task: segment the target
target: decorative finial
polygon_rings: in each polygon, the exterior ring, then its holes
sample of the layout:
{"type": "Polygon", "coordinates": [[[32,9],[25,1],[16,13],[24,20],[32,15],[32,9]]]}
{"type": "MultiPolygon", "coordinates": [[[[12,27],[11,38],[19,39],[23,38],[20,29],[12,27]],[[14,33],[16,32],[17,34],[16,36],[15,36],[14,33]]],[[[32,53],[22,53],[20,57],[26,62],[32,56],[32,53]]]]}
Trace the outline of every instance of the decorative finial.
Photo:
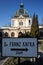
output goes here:
{"type": "Polygon", "coordinates": [[[23,2],[22,4],[21,2],[20,7],[23,8],[24,6],[23,2]]]}
{"type": "Polygon", "coordinates": [[[23,5],[22,0],[20,0],[20,8],[23,8],[24,7],[24,3],[23,5]]]}

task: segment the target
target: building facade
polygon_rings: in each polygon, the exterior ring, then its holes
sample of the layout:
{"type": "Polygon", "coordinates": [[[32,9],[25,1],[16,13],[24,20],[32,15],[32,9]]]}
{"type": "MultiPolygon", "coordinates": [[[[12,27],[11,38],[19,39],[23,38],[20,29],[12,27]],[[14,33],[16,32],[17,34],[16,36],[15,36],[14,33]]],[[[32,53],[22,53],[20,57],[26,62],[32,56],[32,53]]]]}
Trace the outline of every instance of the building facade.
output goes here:
{"type": "MultiPolygon", "coordinates": [[[[11,26],[5,27],[1,27],[0,30],[0,36],[2,34],[3,37],[18,37],[19,33],[21,32],[25,34],[25,32],[30,32],[32,23],[32,16],[31,18],[28,14],[28,12],[25,8],[24,10],[24,4],[22,3],[20,4],[20,8],[21,9],[17,10],[15,14],[11,20],[11,26]]],[[[41,29],[41,26],[38,27],[41,29]]],[[[43,25],[42,28],[43,30],[43,25]]],[[[43,31],[42,30],[42,32],[43,32],[43,31]]]]}

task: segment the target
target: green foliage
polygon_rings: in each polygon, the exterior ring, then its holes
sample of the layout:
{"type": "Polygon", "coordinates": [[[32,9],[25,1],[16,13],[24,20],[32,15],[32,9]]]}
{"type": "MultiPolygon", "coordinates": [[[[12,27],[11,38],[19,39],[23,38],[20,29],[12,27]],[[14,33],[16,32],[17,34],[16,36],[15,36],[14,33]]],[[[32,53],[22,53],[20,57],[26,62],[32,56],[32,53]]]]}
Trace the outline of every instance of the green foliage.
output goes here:
{"type": "Polygon", "coordinates": [[[25,35],[25,37],[29,38],[30,36],[31,38],[30,32],[26,32],[25,35]]]}
{"type": "Polygon", "coordinates": [[[33,17],[32,21],[31,32],[30,31],[31,37],[38,37],[39,33],[38,21],[38,16],[34,14],[33,17]]]}
{"type": "Polygon", "coordinates": [[[27,38],[31,37],[30,34],[30,32],[25,32],[25,34],[21,33],[23,34],[20,33],[18,37],[19,38],[27,38]]]}

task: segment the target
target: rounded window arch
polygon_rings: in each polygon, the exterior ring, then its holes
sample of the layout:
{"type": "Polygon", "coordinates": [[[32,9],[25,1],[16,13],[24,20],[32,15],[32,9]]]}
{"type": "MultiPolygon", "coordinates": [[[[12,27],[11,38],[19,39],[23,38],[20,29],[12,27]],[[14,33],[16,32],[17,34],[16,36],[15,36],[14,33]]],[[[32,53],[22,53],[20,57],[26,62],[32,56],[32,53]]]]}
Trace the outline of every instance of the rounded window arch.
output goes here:
{"type": "Polygon", "coordinates": [[[15,33],[13,31],[11,34],[11,37],[14,37],[15,35],[15,33]]]}
{"type": "Polygon", "coordinates": [[[5,32],[5,37],[8,37],[8,32],[5,32]]]}
{"type": "Polygon", "coordinates": [[[29,26],[31,24],[29,19],[29,26]]]}
{"type": "Polygon", "coordinates": [[[21,21],[20,20],[19,25],[23,25],[23,22],[21,21]]]}
{"type": "Polygon", "coordinates": [[[22,37],[22,33],[21,30],[18,34],[18,37],[22,37]]]}

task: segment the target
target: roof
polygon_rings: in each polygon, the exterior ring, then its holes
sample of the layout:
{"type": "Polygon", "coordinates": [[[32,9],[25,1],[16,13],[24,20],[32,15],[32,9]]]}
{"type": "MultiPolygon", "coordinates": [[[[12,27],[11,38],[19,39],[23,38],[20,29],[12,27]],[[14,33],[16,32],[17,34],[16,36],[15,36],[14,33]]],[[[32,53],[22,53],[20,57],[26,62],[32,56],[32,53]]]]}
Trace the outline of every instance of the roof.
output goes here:
{"type": "Polygon", "coordinates": [[[39,25],[39,28],[43,28],[43,25],[39,25]]]}
{"type": "Polygon", "coordinates": [[[15,15],[13,16],[16,17],[20,17],[18,16],[23,15],[25,17],[29,17],[28,12],[25,8],[24,10],[24,4],[22,2],[20,5],[20,9],[16,11],[15,15]]]}

